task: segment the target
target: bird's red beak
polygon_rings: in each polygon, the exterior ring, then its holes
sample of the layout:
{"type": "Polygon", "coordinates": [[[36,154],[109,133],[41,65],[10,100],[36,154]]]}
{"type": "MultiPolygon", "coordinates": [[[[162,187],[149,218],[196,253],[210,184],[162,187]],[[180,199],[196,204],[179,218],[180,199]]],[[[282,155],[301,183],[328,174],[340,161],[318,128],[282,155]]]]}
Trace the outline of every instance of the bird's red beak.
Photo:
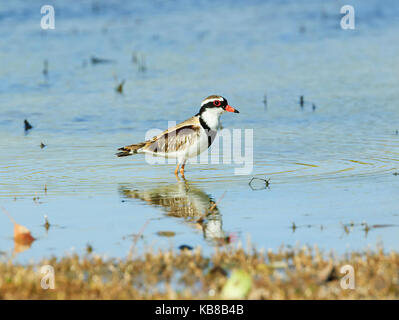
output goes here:
{"type": "Polygon", "coordinates": [[[225,111],[237,113],[238,113],[240,112],[229,105],[228,104],[225,108],[225,111]]]}

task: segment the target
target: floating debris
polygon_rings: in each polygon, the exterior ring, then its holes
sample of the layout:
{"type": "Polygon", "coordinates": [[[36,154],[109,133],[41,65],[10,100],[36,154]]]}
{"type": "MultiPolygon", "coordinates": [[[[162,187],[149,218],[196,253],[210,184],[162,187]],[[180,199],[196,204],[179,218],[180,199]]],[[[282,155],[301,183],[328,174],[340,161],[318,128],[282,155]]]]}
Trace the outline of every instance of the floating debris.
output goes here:
{"type": "Polygon", "coordinates": [[[35,196],[34,198],[33,196],[33,201],[36,202],[41,198],[37,196],[35,196]]]}
{"type": "Polygon", "coordinates": [[[159,231],[156,233],[158,236],[165,237],[173,237],[177,234],[175,232],[171,231],[159,231]]]}
{"type": "Polygon", "coordinates": [[[92,56],[91,59],[91,63],[94,64],[98,64],[113,63],[116,61],[109,59],[98,58],[94,56],[92,56]]]}
{"type": "Polygon", "coordinates": [[[302,94],[300,97],[300,105],[302,109],[304,106],[304,97],[302,94]]]}
{"type": "Polygon", "coordinates": [[[140,72],[145,72],[147,69],[145,61],[145,57],[144,54],[136,53],[138,52],[133,52],[132,55],[132,63],[137,65],[139,73],[140,72]]]}
{"type": "Polygon", "coordinates": [[[138,55],[136,52],[133,52],[132,55],[132,63],[137,64],[139,60],[138,55]]]}
{"type": "Polygon", "coordinates": [[[312,111],[315,111],[316,110],[316,106],[313,102],[312,107],[312,111]]]}
{"type": "Polygon", "coordinates": [[[44,60],[43,70],[42,72],[45,77],[49,76],[48,75],[48,60],[46,60],[48,59],[44,60]]]}
{"type": "Polygon", "coordinates": [[[367,223],[365,222],[361,223],[361,226],[363,226],[363,230],[365,233],[365,237],[367,237],[368,233],[371,229],[367,223]]]}
{"type": "Polygon", "coordinates": [[[270,188],[270,179],[265,179],[254,177],[249,181],[249,185],[250,187],[253,191],[266,189],[269,188],[270,188]],[[260,181],[262,182],[260,186],[256,185],[256,181],[260,181]]]}
{"type": "Polygon", "coordinates": [[[25,119],[24,122],[24,130],[27,131],[31,130],[33,127],[28,121],[28,120],[25,119]]]}
{"type": "Polygon", "coordinates": [[[385,228],[395,227],[399,227],[399,225],[395,224],[377,224],[369,225],[368,223],[364,222],[356,224],[353,221],[348,224],[341,224],[345,233],[345,234],[349,235],[356,227],[361,227],[361,230],[364,231],[366,238],[368,234],[368,233],[374,229],[385,228]]]}
{"type": "MultiPolygon", "coordinates": [[[[294,222],[291,223],[290,230],[291,228],[293,233],[296,232],[297,229],[302,228],[309,228],[307,229],[313,228],[317,228],[321,230],[319,231],[323,231],[324,230],[324,226],[323,225],[315,224],[310,224],[298,225],[294,222]]],[[[341,225],[345,228],[347,226],[343,225],[341,225]]]]}
{"type": "Polygon", "coordinates": [[[265,92],[263,100],[264,108],[267,109],[267,105],[268,101],[267,99],[267,95],[265,92]]]}
{"type": "Polygon", "coordinates": [[[145,62],[145,58],[143,55],[142,57],[138,64],[138,68],[139,72],[146,72],[147,70],[146,64],[145,62]]]}
{"type": "Polygon", "coordinates": [[[399,225],[391,224],[375,224],[370,227],[372,228],[380,228],[395,227],[399,225]]]}
{"type": "Polygon", "coordinates": [[[119,84],[118,85],[115,90],[119,93],[122,94],[123,92],[123,88],[125,81],[126,80],[121,80],[123,81],[119,84]]]}
{"type": "Polygon", "coordinates": [[[49,223],[47,215],[44,216],[45,222],[43,226],[46,230],[47,231],[48,231],[50,227],[50,223],[49,223]]]}

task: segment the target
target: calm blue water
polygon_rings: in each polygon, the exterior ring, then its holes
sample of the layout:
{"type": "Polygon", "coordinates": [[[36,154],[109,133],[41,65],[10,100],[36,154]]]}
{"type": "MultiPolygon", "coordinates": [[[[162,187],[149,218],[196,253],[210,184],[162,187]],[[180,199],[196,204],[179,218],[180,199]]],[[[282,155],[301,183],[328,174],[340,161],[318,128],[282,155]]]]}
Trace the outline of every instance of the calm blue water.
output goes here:
{"type": "MultiPolygon", "coordinates": [[[[97,253],[125,257],[132,243],[132,237],[146,224],[138,246],[176,248],[181,245],[202,246],[208,253],[225,237],[232,235],[236,243],[250,238],[257,247],[277,249],[281,245],[313,245],[341,252],[367,248],[381,242],[386,249],[398,250],[399,212],[398,194],[399,177],[393,174],[399,170],[399,91],[399,1],[351,1],[356,13],[356,30],[342,30],[340,8],[346,1],[150,1],[131,3],[120,1],[55,1],[55,30],[40,30],[42,1],[0,2],[0,203],[17,221],[30,229],[37,240],[17,258],[23,261],[74,251],[82,253],[89,242],[97,253]],[[235,164],[205,164],[189,165],[186,172],[187,184],[175,181],[172,164],[150,166],[143,156],[120,158],[113,156],[117,147],[143,140],[149,128],[165,129],[170,121],[181,121],[197,113],[202,98],[214,93],[224,95],[242,113],[223,115],[223,128],[254,129],[254,166],[251,175],[234,176],[235,164]],[[201,226],[192,218],[212,206],[212,201],[218,201],[214,214],[201,226]],[[270,188],[253,191],[248,184],[252,177],[270,179],[270,188]],[[27,119],[35,128],[24,134],[23,119],[27,119]],[[91,64],[92,56],[113,61],[109,63],[91,64]],[[160,231],[172,231],[177,234],[169,239],[156,234],[160,231]],[[114,89],[122,79],[126,81],[122,95],[114,89]],[[48,232],[42,227],[45,214],[52,225],[48,232]],[[48,63],[48,77],[42,74],[45,59],[48,63]],[[299,106],[299,95],[305,96],[304,109],[299,106]],[[365,233],[364,222],[372,229],[365,233]],[[344,226],[353,222],[347,233],[344,226]],[[262,102],[266,93],[267,107],[262,102]],[[132,62],[134,55],[140,63],[132,62]]],[[[12,223],[0,213],[0,251],[8,258],[14,249],[12,223]]]]}

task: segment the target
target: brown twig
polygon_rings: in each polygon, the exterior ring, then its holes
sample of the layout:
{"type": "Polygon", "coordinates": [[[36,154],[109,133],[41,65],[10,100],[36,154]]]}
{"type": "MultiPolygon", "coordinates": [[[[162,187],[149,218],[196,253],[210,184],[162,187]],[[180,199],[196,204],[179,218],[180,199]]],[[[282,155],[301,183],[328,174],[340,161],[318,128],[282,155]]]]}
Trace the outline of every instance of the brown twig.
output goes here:
{"type": "Polygon", "coordinates": [[[16,222],[8,211],[3,207],[1,207],[2,210],[14,225],[17,224],[16,222]]]}
{"type": "Polygon", "coordinates": [[[130,260],[133,254],[133,249],[134,251],[137,242],[139,238],[140,238],[149,222],[151,221],[148,219],[141,228],[138,233],[139,234],[134,235],[134,239],[130,249],[129,251],[128,258],[130,260]]]}

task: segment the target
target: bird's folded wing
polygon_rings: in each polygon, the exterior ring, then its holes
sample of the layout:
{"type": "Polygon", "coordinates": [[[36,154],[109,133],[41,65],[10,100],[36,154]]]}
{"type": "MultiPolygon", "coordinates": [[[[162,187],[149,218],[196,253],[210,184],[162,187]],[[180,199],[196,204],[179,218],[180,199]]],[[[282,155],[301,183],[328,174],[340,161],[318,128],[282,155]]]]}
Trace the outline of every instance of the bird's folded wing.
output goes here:
{"type": "Polygon", "coordinates": [[[187,143],[192,143],[200,134],[200,126],[199,122],[198,117],[193,117],[175,126],[168,129],[157,136],[148,141],[143,149],[156,153],[164,153],[180,151],[185,147],[187,143]]]}

